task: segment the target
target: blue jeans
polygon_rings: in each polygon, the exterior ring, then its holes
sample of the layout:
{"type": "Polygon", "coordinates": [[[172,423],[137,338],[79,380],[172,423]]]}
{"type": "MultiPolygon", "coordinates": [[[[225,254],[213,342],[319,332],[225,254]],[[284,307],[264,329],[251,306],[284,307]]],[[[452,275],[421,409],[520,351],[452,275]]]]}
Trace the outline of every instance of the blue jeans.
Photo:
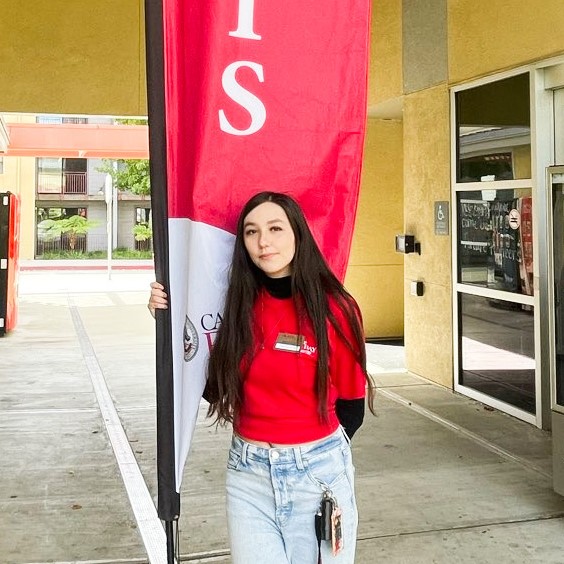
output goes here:
{"type": "Polygon", "coordinates": [[[281,448],[261,448],[246,442],[237,436],[233,436],[227,467],[226,487],[228,527],[233,564],[317,564],[318,546],[315,531],[315,516],[325,490],[330,490],[342,512],[343,550],[334,558],[329,541],[322,541],[321,551],[323,564],[354,564],[358,517],[354,491],[354,470],[349,442],[341,428],[325,439],[308,446],[281,448]]]}

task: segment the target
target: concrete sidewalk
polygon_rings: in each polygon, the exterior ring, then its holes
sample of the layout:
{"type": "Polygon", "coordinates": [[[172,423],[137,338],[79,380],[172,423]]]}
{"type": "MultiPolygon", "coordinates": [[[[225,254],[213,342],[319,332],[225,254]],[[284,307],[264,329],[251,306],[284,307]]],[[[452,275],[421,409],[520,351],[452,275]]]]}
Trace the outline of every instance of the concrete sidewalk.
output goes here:
{"type": "MultiPolygon", "coordinates": [[[[122,476],[123,468],[133,499],[156,496],[154,353],[154,324],[146,308],[151,271],[125,272],[108,281],[102,273],[21,272],[20,281],[20,318],[17,328],[0,341],[0,563],[147,563],[143,533],[153,516],[135,515],[122,476]],[[112,432],[125,430],[126,444],[111,445],[112,432]],[[130,448],[135,458],[122,465],[119,452],[130,448]],[[115,407],[119,418],[116,430],[108,414],[115,407]],[[140,469],[141,482],[132,491],[136,468],[140,469]],[[107,389],[110,406],[102,400],[107,389]]],[[[369,366],[378,386],[377,417],[369,416],[353,441],[360,517],[357,563],[564,563],[564,499],[552,492],[550,437],[545,432],[404,372],[401,348],[369,345],[369,366]]],[[[230,430],[210,428],[202,410],[183,484],[180,541],[182,560],[229,563],[224,512],[224,469],[230,430]]]]}

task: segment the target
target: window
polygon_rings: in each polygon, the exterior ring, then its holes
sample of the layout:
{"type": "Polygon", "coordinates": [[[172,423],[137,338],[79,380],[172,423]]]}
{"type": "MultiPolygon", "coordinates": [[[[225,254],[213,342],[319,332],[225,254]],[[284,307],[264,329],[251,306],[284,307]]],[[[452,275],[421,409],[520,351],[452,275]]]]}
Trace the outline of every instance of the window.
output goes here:
{"type": "Polygon", "coordinates": [[[86,124],[88,123],[88,119],[84,117],[75,117],[67,116],[62,118],[62,123],[65,124],[86,124]]]}
{"type": "Polygon", "coordinates": [[[37,160],[38,173],[61,174],[62,170],[62,159],[58,158],[40,157],[37,160]]]}
{"type": "Polygon", "coordinates": [[[534,418],[536,407],[534,330],[535,318],[533,279],[533,200],[532,196],[529,73],[511,77],[456,91],[454,97],[456,127],[454,132],[456,181],[453,187],[453,209],[457,235],[455,300],[457,344],[455,389],[529,421],[534,418]]]}
{"type": "Polygon", "coordinates": [[[558,165],[564,164],[564,88],[559,88],[553,92],[554,116],[554,138],[555,156],[554,163],[558,165]]]}
{"type": "Polygon", "coordinates": [[[530,189],[502,190],[489,190],[457,192],[457,208],[459,241],[458,258],[458,281],[462,283],[476,285],[493,289],[532,296],[533,290],[532,198],[530,189]]]}
{"type": "Polygon", "coordinates": [[[63,158],[63,169],[65,172],[78,173],[87,173],[87,159],[81,158],[63,158]]]}
{"type": "Polygon", "coordinates": [[[88,118],[82,117],[78,117],[55,115],[41,115],[36,117],[36,122],[42,124],[84,124],[88,123],[88,118]]]}
{"type": "Polygon", "coordinates": [[[457,182],[474,182],[531,178],[530,111],[529,74],[522,74],[513,77],[457,92],[456,97],[457,161],[457,182]]]}
{"type": "Polygon", "coordinates": [[[135,224],[142,224],[140,223],[150,224],[151,218],[151,209],[149,208],[136,208],[135,211],[135,224]]]}
{"type": "Polygon", "coordinates": [[[534,346],[534,317],[532,308],[526,310],[519,304],[502,300],[464,294],[460,294],[460,379],[461,384],[509,404],[529,413],[535,413],[535,369],[534,346]]]}
{"type": "Polygon", "coordinates": [[[57,115],[41,115],[36,117],[36,122],[39,124],[61,124],[62,122],[62,117],[57,115]]]}
{"type": "Polygon", "coordinates": [[[39,194],[52,193],[58,194],[62,192],[62,186],[63,182],[62,175],[62,158],[52,158],[42,157],[37,159],[37,191],[39,194]]]}

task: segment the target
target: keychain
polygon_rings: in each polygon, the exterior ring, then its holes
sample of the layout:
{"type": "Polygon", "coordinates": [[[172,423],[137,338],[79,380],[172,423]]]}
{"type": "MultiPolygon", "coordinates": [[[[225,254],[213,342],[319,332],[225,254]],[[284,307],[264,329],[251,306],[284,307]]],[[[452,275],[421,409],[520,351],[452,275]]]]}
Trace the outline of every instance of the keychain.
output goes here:
{"type": "Polygon", "coordinates": [[[342,511],[338,506],[334,506],[331,518],[331,536],[332,548],[333,556],[336,556],[343,548],[342,525],[342,511]]]}
{"type": "MultiPolygon", "coordinates": [[[[336,556],[343,549],[342,524],[342,512],[338,505],[336,500],[329,490],[325,490],[320,505],[319,509],[315,517],[315,524],[316,532],[319,548],[323,539],[331,542],[333,556],[336,556]]],[[[321,562],[321,556],[319,550],[319,557],[318,561],[321,562]]]]}

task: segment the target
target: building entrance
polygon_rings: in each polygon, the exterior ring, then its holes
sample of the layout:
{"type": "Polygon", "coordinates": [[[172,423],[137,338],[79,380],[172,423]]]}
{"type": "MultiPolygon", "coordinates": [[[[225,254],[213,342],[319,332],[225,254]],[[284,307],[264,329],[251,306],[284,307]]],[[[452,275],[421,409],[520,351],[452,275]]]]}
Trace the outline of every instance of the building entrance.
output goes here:
{"type": "Polygon", "coordinates": [[[538,405],[535,348],[535,308],[533,258],[533,199],[531,163],[530,77],[528,72],[454,92],[456,122],[456,177],[454,186],[456,241],[456,259],[454,308],[457,333],[455,339],[455,389],[467,395],[532,423],[537,423],[538,405]]]}

